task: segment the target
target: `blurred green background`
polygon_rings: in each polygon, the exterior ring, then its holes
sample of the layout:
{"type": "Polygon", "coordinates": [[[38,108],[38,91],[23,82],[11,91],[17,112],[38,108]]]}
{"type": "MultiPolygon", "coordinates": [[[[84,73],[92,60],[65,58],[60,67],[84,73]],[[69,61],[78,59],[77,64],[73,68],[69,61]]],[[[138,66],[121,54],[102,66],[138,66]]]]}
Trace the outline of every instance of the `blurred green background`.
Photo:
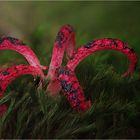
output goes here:
{"type": "MultiPolygon", "coordinates": [[[[95,2],[97,1],[89,2],[72,2],[74,1],[52,2],[47,1],[41,2],[37,1],[27,2],[20,2],[0,2],[0,35],[9,35],[18,38],[22,40],[27,44],[32,47],[32,48],[38,56],[40,60],[44,65],[48,65],[51,58],[51,52],[53,47],[53,43],[56,35],[60,27],[65,24],[71,24],[75,28],[76,34],[77,47],[90,41],[97,38],[101,38],[108,37],[120,39],[126,42],[132,46],[136,50],[139,55],[140,53],[139,45],[140,23],[140,2],[95,2]]],[[[0,63],[5,64],[6,62],[13,63],[19,63],[22,59],[20,61],[21,56],[14,52],[5,51],[1,52],[1,56],[0,63]],[[14,60],[14,58],[18,58],[18,62],[14,60]]]]}

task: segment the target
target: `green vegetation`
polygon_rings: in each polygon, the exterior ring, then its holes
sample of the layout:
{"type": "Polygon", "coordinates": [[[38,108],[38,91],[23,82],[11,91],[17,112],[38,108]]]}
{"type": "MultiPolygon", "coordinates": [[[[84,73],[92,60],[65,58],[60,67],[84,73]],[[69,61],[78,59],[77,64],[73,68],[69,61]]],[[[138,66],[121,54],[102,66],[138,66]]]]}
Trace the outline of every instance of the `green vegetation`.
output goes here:
{"type": "MultiPolygon", "coordinates": [[[[114,51],[104,51],[93,54],[80,63],[76,70],[76,74],[80,83],[84,90],[87,99],[91,99],[93,104],[91,108],[83,113],[78,113],[72,110],[62,93],[57,97],[54,98],[46,93],[46,87],[45,82],[42,88],[38,88],[37,80],[35,82],[31,76],[23,76],[15,80],[8,88],[5,93],[5,97],[0,100],[0,104],[5,103],[9,106],[7,113],[0,119],[0,138],[140,138],[140,84],[139,61],[136,71],[130,76],[126,78],[121,78],[120,74],[126,71],[129,65],[129,62],[126,57],[119,53],[114,51]]],[[[94,39],[107,37],[116,38],[126,42],[134,49],[138,56],[140,56],[139,42],[140,26],[140,2],[0,2],[0,19],[0,35],[8,34],[7,33],[14,37],[19,38],[30,45],[39,58],[42,64],[49,65],[52,52],[53,44],[56,34],[61,26],[68,23],[74,26],[76,33],[77,48],[81,45],[86,43],[94,39]]],[[[3,51],[1,54],[0,61],[1,65],[11,65],[15,64],[26,63],[24,59],[21,56],[14,52],[8,51],[3,51]]]]}

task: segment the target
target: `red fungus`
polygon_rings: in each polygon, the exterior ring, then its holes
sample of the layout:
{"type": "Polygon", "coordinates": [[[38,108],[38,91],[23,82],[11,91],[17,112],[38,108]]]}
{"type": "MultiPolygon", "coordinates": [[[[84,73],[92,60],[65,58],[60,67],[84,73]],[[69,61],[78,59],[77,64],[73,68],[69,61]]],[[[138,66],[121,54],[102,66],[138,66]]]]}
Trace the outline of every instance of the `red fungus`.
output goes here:
{"type": "MultiPolygon", "coordinates": [[[[127,56],[131,63],[129,68],[126,73],[122,75],[123,77],[127,76],[133,72],[136,66],[137,61],[137,57],[133,50],[134,49],[129,48],[127,44],[119,40],[115,39],[107,38],[95,40],[85,45],[84,45],[77,50],[75,48],[75,34],[73,28],[69,25],[65,25],[63,26],[62,26],[57,35],[54,45],[51,62],[49,66],[48,73],[46,77],[45,75],[45,79],[49,80],[50,82],[48,86],[47,90],[51,92],[52,95],[58,95],[59,91],[62,89],[64,93],[72,108],[76,110],[77,111],[84,111],[91,107],[91,101],[86,101],[83,90],[82,89],[75,74],[75,69],[80,62],[88,56],[94,53],[95,52],[105,50],[113,50],[118,51],[122,53],[127,56]],[[67,65],[63,67],[62,66],[61,67],[65,49],[66,50],[66,54],[68,61],[67,65]]],[[[26,58],[30,65],[23,65],[13,66],[5,70],[0,70],[0,96],[2,97],[5,90],[8,85],[16,78],[22,75],[29,74],[34,75],[38,75],[43,79],[44,79],[44,74],[42,70],[48,69],[47,68],[47,66],[42,66],[39,61],[37,57],[32,50],[28,47],[21,41],[17,39],[10,37],[2,37],[4,38],[0,38],[0,50],[4,50],[8,49],[17,51],[21,54],[26,58]]],[[[1,105],[0,108],[0,114],[4,113],[6,109],[6,105],[1,105]]]]}

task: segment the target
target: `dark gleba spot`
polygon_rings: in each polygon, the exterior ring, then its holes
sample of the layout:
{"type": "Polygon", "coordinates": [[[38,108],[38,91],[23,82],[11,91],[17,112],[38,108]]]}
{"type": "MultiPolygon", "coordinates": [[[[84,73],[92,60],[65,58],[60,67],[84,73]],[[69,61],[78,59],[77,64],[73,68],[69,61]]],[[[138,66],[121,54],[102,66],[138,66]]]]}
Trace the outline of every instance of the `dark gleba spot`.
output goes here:
{"type": "Polygon", "coordinates": [[[72,87],[72,85],[70,84],[66,84],[68,83],[64,80],[61,80],[60,82],[62,86],[64,91],[66,92],[70,92],[70,91],[72,87]]]}
{"type": "Polygon", "coordinates": [[[126,46],[122,47],[125,49],[127,49],[132,53],[134,53],[134,49],[132,48],[130,48],[126,46]]]}
{"type": "Polygon", "coordinates": [[[58,69],[58,75],[65,74],[65,75],[69,75],[69,70],[63,67],[62,67],[58,69]]]}
{"type": "Polygon", "coordinates": [[[23,42],[16,38],[11,37],[7,37],[7,38],[12,44],[19,45],[25,45],[23,42]]]}
{"type": "Polygon", "coordinates": [[[7,71],[4,71],[3,74],[5,76],[11,74],[7,71]]]}
{"type": "Polygon", "coordinates": [[[77,98],[76,94],[71,94],[72,95],[68,96],[68,99],[72,101],[77,101],[77,98]]]}
{"type": "Polygon", "coordinates": [[[118,47],[118,44],[117,44],[115,39],[112,39],[112,44],[110,45],[115,45],[113,46],[118,47]]]}
{"type": "Polygon", "coordinates": [[[69,34],[73,32],[74,31],[73,27],[68,24],[67,24],[65,28],[69,33],[69,34]]]}
{"type": "Polygon", "coordinates": [[[16,45],[25,45],[23,42],[15,38],[9,36],[5,36],[1,38],[0,39],[0,45],[3,41],[8,40],[13,44],[16,45]]]}
{"type": "Polygon", "coordinates": [[[13,44],[16,45],[27,45],[20,40],[16,38],[8,36],[3,36],[5,37],[0,38],[0,44],[4,43],[3,42],[3,41],[8,40],[13,44]]]}
{"type": "Polygon", "coordinates": [[[62,85],[62,86],[66,84],[66,81],[65,80],[61,80],[60,82],[62,85]]]}
{"type": "Polygon", "coordinates": [[[56,35],[56,40],[58,43],[58,47],[63,47],[61,46],[62,44],[64,39],[64,35],[63,32],[58,32],[57,37],[56,35]]]}
{"type": "Polygon", "coordinates": [[[134,49],[133,48],[129,48],[132,53],[134,53],[134,49]]]}
{"type": "Polygon", "coordinates": [[[63,74],[64,74],[64,70],[65,71],[63,68],[59,68],[58,71],[58,75],[63,74]]]}
{"type": "Polygon", "coordinates": [[[123,46],[124,49],[128,49],[128,47],[127,46],[123,46]]]}
{"type": "Polygon", "coordinates": [[[72,93],[76,93],[78,91],[75,89],[73,89],[69,92],[72,93]]]}
{"type": "Polygon", "coordinates": [[[3,40],[4,39],[0,38],[0,44],[2,44],[3,40]]]}
{"type": "Polygon", "coordinates": [[[3,91],[1,87],[0,88],[0,92],[2,92],[3,91]]]}
{"type": "Polygon", "coordinates": [[[66,92],[69,92],[71,89],[71,85],[70,84],[66,84],[64,88],[65,93],[66,92]]]}
{"type": "Polygon", "coordinates": [[[85,45],[83,46],[88,49],[92,47],[94,42],[93,40],[92,42],[90,42],[85,45]]]}

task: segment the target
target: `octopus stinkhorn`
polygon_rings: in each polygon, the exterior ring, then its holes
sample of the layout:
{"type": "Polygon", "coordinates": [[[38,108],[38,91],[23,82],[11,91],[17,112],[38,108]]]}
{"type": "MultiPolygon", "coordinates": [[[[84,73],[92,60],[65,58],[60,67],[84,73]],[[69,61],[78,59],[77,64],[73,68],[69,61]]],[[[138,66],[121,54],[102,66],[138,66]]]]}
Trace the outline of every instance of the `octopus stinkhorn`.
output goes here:
{"type": "MultiPolygon", "coordinates": [[[[136,66],[137,60],[137,56],[132,48],[129,48],[128,45],[120,40],[116,39],[108,38],[98,39],[90,42],[82,46],[78,49],[76,49],[75,44],[75,33],[73,29],[70,25],[65,25],[60,28],[60,29],[56,37],[53,50],[52,57],[50,64],[48,68],[48,73],[44,76],[43,70],[47,70],[47,66],[42,66],[39,61],[37,57],[33,51],[21,41],[17,39],[10,37],[6,37],[0,38],[0,50],[4,50],[8,49],[17,51],[25,57],[29,63],[29,65],[22,65],[12,66],[8,68],[5,70],[1,70],[0,73],[0,97],[2,98],[4,92],[7,86],[16,78],[22,75],[26,74],[37,75],[41,77],[41,78],[45,80],[49,80],[49,84],[47,88],[48,92],[49,90],[52,95],[58,95],[58,94],[61,89],[64,93],[72,108],[77,111],[84,111],[91,107],[91,100],[87,101],[84,95],[84,93],[81,87],[75,74],[75,69],[80,62],[88,56],[94,53],[95,52],[105,50],[113,50],[118,51],[122,53],[127,56],[130,62],[130,66],[127,71],[121,77],[125,77],[131,74],[134,70],[136,66]],[[64,54],[64,51],[66,51],[66,54],[68,62],[67,62],[66,66],[62,66],[61,67],[64,54]]],[[[5,111],[5,106],[1,104],[0,109],[1,112],[5,111]]]]}

